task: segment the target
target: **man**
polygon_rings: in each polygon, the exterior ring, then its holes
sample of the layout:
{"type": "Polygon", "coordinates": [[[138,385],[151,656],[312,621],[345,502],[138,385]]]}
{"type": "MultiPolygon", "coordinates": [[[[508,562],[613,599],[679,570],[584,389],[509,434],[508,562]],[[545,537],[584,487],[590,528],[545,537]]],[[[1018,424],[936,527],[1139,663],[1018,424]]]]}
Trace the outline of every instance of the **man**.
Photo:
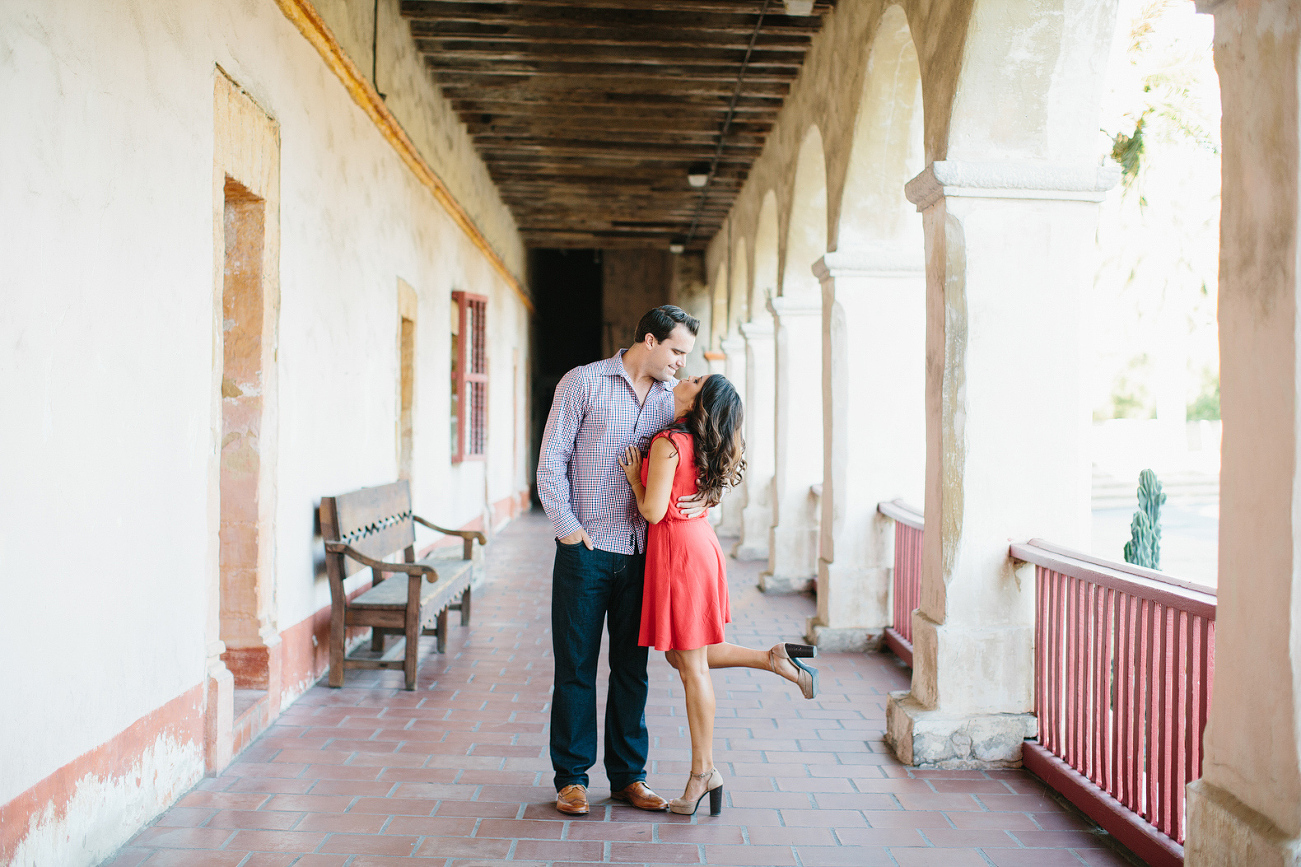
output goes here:
{"type": "Polygon", "coordinates": [[[664,811],[668,803],[645,785],[648,736],[645,720],[648,649],[638,645],[642,597],[646,526],[617,458],[632,444],[642,448],[674,419],[674,378],[694,345],[700,322],[676,306],[666,305],[650,310],[638,323],[633,346],[610,358],[570,370],[559,382],[545,428],[537,475],[539,496],[555,531],[557,547],[553,570],[552,625],[555,671],[550,743],[559,811],[573,816],[588,813],[588,771],[596,760],[596,675],[603,620],[608,619],[610,676],[605,717],[605,766],[613,797],[645,810],[664,811]]]}

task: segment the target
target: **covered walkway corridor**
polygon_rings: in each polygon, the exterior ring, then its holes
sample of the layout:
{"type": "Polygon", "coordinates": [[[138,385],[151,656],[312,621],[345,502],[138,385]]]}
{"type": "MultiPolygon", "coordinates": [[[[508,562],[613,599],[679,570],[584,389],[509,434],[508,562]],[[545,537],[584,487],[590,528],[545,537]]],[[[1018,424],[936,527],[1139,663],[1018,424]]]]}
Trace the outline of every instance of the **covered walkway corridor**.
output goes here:
{"type": "MultiPolygon", "coordinates": [[[[719,753],[728,795],[721,818],[646,813],[609,800],[599,763],[593,770],[593,814],[571,819],[556,813],[546,741],[551,673],[549,621],[551,530],[544,516],[535,511],[511,524],[488,549],[489,582],[471,626],[452,630],[447,655],[424,655],[415,693],[403,691],[401,671],[352,672],[341,691],[315,685],[221,774],[204,780],[108,862],[113,866],[372,867],[376,865],[621,864],[795,865],[837,867],[964,865],[1126,865],[1088,823],[1058,803],[1025,770],[927,771],[901,766],[882,741],[886,694],[908,686],[908,673],[891,654],[826,654],[819,659],[823,694],[807,703],[785,685],[746,670],[716,672],[719,753]]],[[[756,647],[799,636],[814,605],[809,596],[766,596],[755,587],[760,564],[730,561],[734,617],[728,639],[756,647]]],[[[690,767],[680,684],[661,654],[653,654],[648,721],[652,737],[650,783],[662,793],[674,793],[690,767]]]]}

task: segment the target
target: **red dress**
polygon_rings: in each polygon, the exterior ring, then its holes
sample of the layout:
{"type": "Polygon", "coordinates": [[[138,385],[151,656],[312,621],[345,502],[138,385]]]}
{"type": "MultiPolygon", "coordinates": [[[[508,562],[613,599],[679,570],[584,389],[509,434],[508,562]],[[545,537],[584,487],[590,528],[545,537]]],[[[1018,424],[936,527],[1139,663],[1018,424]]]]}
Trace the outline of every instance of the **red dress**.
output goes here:
{"type": "MultiPolygon", "coordinates": [[[[669,437],[679,456],[671,488],[668,510],[661,522],[648,527],[644,589],[639,644],[659,650],[688,650],[722,642],[724,638],[724,624],[730,622],[730,615],[725,560],[715,532],[703,515],[692,519],[685,518],[676,504],[679,497],[697,494],[697,471],[694,460],[694,442],[691,434],[679,431],[664,431],[655,437],[669,437]]],[[[641,476],[644,485],[648,479],[649,460],[643,462],[641,476]]]]}

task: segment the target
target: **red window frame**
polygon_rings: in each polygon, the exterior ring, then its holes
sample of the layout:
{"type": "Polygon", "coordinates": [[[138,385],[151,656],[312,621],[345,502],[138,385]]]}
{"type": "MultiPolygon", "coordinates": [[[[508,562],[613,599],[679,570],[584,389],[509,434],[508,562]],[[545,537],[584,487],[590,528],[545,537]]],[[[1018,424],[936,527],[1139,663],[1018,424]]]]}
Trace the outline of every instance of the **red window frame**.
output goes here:
{"type": "Polygon", "coordinates": [[[457,309],[458,322],[456,366],[452,373],[454,394],[458,397],[457,428],[452,445],[452,461],[486,460],[488,391],[488,379],[486,341],[486,314],[487,296],[458,291],[454,291],[451,298],[457,309]]]}

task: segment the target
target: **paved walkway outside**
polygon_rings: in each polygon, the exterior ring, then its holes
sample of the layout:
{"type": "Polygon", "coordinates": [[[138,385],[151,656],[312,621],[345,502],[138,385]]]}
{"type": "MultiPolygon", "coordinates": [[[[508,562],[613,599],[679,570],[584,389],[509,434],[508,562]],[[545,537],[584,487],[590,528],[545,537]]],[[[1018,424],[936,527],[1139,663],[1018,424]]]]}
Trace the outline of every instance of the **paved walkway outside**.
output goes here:
{"type": "MultiPolygon", "coordinates": [[[[611,802],[600,765],[593,769],[592,814],[567,819],[555,811],[546,738],[551,680],[549,605],[553,542],[546,520],[536,513],[514,522],[489,546],[489,586],[475,600],[473,625],[451,628],[447,654],[423,656],[416,692],[401,690],[401,671],[349,672],[345,689],[312,688],[220,776],[205,780],[108,862],[115,866],[368,867],[411,864],[462,867],[612,863],[628,865],[946,865],[1035,866],[1124,865],[1102,834],[1058,803],[1026,772],[918,772],[899,765],[881,742],[886,692],[907,686],[907,673],[891,655],[838,654],[819,657],[822,696],[805,702],[793,685],[761,671],[716,671],[718,706],[716,753],[727,791],[722,817],[656,815],[611,802]]],[[[664,796],[680,795],[689,770],[689,746],[680,684],[661,654],[652,652],[648,722],[652,738],[649,784],[664,796]]],[[[798,640],[813,603],[808,597],[765,597],[753,587],[760,565],[733,563],[730,640],[761,648],[783,639],[798,640]]]]}

